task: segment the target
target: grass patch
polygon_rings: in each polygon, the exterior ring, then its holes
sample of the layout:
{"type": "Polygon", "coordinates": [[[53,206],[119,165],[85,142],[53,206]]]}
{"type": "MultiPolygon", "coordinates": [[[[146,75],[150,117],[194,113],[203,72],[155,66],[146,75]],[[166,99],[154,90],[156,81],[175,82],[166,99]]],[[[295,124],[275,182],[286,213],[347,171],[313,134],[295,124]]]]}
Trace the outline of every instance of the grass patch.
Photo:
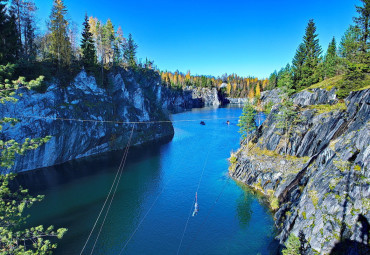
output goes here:
{"type": "Polygon", "coordinates": [[[309,197],[310,197],[313,204],[316,209],[318,204],[319,199],[318,196],[318,192],[315,190],[310,190],[309,193],[309,197]]]}
{"type": "Polygon", "coordinates": [[[269,202],[271,209],[275,211],[276,210],[279,208],[279,202],[278,198],[274,196],[274,191],[270,189],[271,190],[267,190],[267,194],[269,202]]]}
{"type": "Polygon", "coordinates": [[[345,103],[343,102],[338,103],[333,105],[313,105],[307,106],[311,109],[315,110],[317,113],[318,114],[322,114],[332,112],[337,110],[342,111],[346,111],[347,109],[347,107],[345,103]]]}
{"type": "Polygon", "coordinates": [[[307,90],[314,89],[318,88],[327,90],[328,91],[332,90],[334,88],[338,87],[339,83],[344,77],[343,75],[339,75],[322,81],[318,83],[314,84],[307,88],[307,90]]]}

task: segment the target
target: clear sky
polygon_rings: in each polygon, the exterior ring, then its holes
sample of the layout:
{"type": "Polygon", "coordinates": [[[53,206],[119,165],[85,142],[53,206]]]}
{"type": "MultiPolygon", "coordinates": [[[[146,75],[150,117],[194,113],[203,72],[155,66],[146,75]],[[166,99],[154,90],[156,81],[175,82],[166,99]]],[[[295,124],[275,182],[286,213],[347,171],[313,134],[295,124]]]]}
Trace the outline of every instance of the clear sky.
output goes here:
{"type": "MultiPolygon", "coordinates": [[[[134,40],[139,44],[138,57],[152,59],[161,70],[175,71],[177,69],[183,72],[190,70],[192,74],[218,75],[235,73],[242,76],[255,76],[261,78],[268,77],[271,72],[284,66],[293,58],[295,51],[302,39],[304,31],[309,19],[313,18],[316,23],[321,45],[325,51],[330,40],[335,36],[338,42],[356,14],[354,6],[360,4],[360,0],[226,0],[222,1],[200,0],[104,0],[64,0],[68,10],[70,19],[81,26],[85,12],[104,21],[110,18],[115,26],[122,26],[125,36],[132,32],[134,40]]],[[[41,29],[45,27],[45,20],[49,17],[52,4],[52,0],[35,0],[38,7],[39,25],[41,29]]]]}

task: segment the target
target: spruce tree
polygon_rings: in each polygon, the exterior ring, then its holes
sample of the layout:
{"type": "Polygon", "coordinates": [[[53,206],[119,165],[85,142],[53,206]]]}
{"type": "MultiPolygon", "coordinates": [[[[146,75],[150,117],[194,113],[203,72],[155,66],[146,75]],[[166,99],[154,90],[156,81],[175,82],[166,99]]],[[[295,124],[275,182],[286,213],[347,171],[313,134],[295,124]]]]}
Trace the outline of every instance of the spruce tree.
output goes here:
{"type": "Polygon", "coordinates": [[[136,51],[138,46],[137,45],[134,41],[131,34],[129,34],[128,40],[126,45],[124,55],[125,59],[130,67],[136,67],[136,51]]]}
{"type": "Polygon", "coordinates": [[[284,87],[286,87],[290,89],[293,89],[294,85],[293,84],[293,78],[292,69],[290,65],[288,64],[287,63],[286,67],[281,69],[278,74],[279,79],[278,80],[277,86],[281,88],[284,87]]]}
{"type": "Polygon", "coordinates": [[[293,66],[293,74],[294,84],[296,84],[301,80],[302,76],[302,68],[306,58],[306,54],[305,45],[302,43],[301,43],[298,48],[292,62],[293,66]]]}
{"type": "Polygon", "coordinates": [[[305,58],[301,69],[302,73],[301,74],[301,78],[296,85],[297,89],[302,89],[307,87],[313,84],[318,82],[320,79],[318,72],[318,66],[320,62],[320,58],[322,51],[321,47],[319,43],[318,35],[316,33],[316,26],[313,20],[310,20],[308,24],[304,38],[304,42],[305,58]]]}
{"type": "Polygon", "coordinates": [[[90,26],[87,14],[85,16],[84,24],[83,22],[84,29],[82,33],[81,45],[82,55],[82,62],[86,70],[91,71],[92,68],[96,65],[97,61],[96,53],[95,44],[93,37],[93,35],[90,31],[90,26]]]}
{"type": "Polygon", "coordinates": [[[301,255],[300,250],[300,246],[301,246],[299,238],[294,235],[295,234],[290,234],[288,239],[286,243],[285,242],[286,249],[282,250],[282,254],[285,255],[301,255]]]}
{"type": "Polygon", "coordinates": [[[8,1],[0,0],[0,64],[14,63],[17,59],[20,48],[18,37],[18,33],[16,25],[16,19],[14,15],[8,15],[6,5],[8,1]]]}
{"type": "Polygon", "coordinates": [[[324,59],[323,68],[324,66],[324,76],[325,78],[329,78],[333,77],[337,74],[338,70],[339,59],[337,54],[337,50],[335,38],[333,36],[333,38],[328,47],[328,49],[324,59]]]}
{"type": "Polygon", "coordinates": [[[242,140],[246,140],[247,148],[247,152],[248,150],[248,146],[250,134],[252,132],[257,129],[255,121],[256,116],[256,112],[253,106],[253,105],[248,102],[244,105],[243,109],[242,114],[239,119],[239,123],[237,125],[240,127],[239,132],[242,136],[242,140]]]}
{"type": "Polygon", "coordinates": [[[359,62],[359,57],[360,43],[361,33],[359,28],[355,26],[350,26],[346,31],[344,35],[341,40],[339,48],[339,56],[350,62],[359,62]]]}
{"type": "Polygon", "coordinates": [[[52,58],[57,64],[59,68],[69,66],[71,63],[72,52],[71,43],[69,39],[68,32],[68,22],[65,17],[67,13],[67,10],[62,0],[54,0],[53,6],[52,8],[52,12],[50,16],[50,36],[51,42],[50,49],[52,58]]]}
{"type": "Polygon", "coordinates": [[[366,54],[369,47],[369,40],[370,36],[369,32],[370,26],[370,0],[360,0],[363,4],[363,6],[356,6],[356,10],[360,17],[356,17],[355,16],[354,21],[361,32],[361,51],[366,54]]]}
{"type": "Polygon", "coordinates": [[[104,64],[108,65],[109,68],[110,66],[110,65],[113,61],[114,54],[113,43],[115,39],[115,36],[114,27],[110,19],[108,19],[106,24],[103,26],[102,33],[102,44],[104,51],[104,64]]]}

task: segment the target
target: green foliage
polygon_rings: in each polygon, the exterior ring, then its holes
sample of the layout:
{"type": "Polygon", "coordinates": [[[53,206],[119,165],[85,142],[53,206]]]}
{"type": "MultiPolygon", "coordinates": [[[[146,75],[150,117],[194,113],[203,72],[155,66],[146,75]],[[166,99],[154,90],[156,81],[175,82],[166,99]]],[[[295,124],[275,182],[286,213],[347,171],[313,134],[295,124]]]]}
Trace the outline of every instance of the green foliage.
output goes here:
{"type": "Polygon", "coordinates": [[[9,63],[7,62],[14,63],[19,56],[19,52],[21,47],[19,39],[19,36],[16,24],[16,16],[12,13],[7,12],[6,1],[0,1],[0,65],[9,63]]]}
{"type": "Polygon", "coordinates": [[[370,68],[370,66],[366,64],[350,62],[348,60],[347,65],[348,69],[344,76],[344,78],[339,84],[337,94],[338,98],[344,98],[348,96],[351,91],[357,90],[362,87],[367,85],[365,84],[366,80],[365,81],[366,76],[365,73],[369,72],[370,68]]]}
{"type": "Polygon", "coordinates": [[[270,114],[271,111],[273,106],[274,106],[274,103],[271,101],[270,101],[264,105],[264,109],[263,110],[266,114],[270,114]]]}
{"type": "MultiPolygon", "coordinates": [[[[46,229],[42,226],[33,227],[28,229],[20,229],[25,222],[28,216],[24,216],[24,209],[30,207],[34,203],[42,200],[42,196],[33,197],[28,194],[28,191],[18,186],[17,188],[13,182],[15,175],[0,175],[0,254],[14,254],[18,255],[25,254],[51,254],[51,250],[56,248],[56,244],[45,238],[55,237],[61,239],[67,230],[62,228],[55,231],[52,225],[46,229]]],[[[34,150],[52,138],[48,136],[43,138],[31,139],[27,138],[22,144],[14,140],[0,140],[0,166],[2,169],[11,167],[14,163],[14,159],[17,154],[22,155],[29,150],[34,150]]],[[[39,79],[27,82],[21,76],[18,80],[10,82],[8,79],[4,79],[4,83],[0,83],[0,103],[11,102],[17,102],[16,90],[20,88],[24,88],[28,89],[40,85],[44,77],[39,77],[39,79]]],[[[15,125],[18,121],[16,118],[4,117],[0,121],[0,133],[3,125],[15,125]]],[[[12,76],[13,66],[0,66],[3,77],[12,76]]]]}
{"type": "Polygon", "coordinates": [[[287,65],[284,69],[283,67],[278,74],[279,79],[278,80],[277,85],[279,88],[283,88],[283,87],[291,89],[293,89],[294,85],[293,77],[293,73],[292,69],[288,63],[287,65]]]}
{"type": "Polygon", "coordinates": [[[131,34],[129,34],[129,36],[125,50],[124,54],[124,58],[125,58],[128,64],[131,68],[135,68],[136,66],[136,51],[138,46],[137,45],[134,41],[131,34]]]}
{"type": "Polygon", "coordinates": [[[298,117],[298,113],[293,105],[293,101],[292,100],[289,96],[295,91],[286,87],[281,88],[281,94],[280,96],[282,101],[281,106],[278,113],[275,115],[276,123],[276,128],[278,128],[282,130],[281,135],[285,135],[285,155],[287,155],[288,142],[293,128],[297,123],[301,121],[298,117]]]}
{"type": "Polygon", "coordinates": [[[301,243],[298,237],[297,238],[294,234],[290,234],[288,239],[286,243],[285,244],[286,248],[282,250],[283,255],[298,255],[302,254],[300,252],[301,243]]]}
{"type": "Polygon", "coordinates": [[[365,54],[368,55],[369,41],[369,36],[370,16],[370,1],[368,0],[360,0],[363,4],[363,6],[356,6],[356,10],[360,17],[356,17],[355,16],[354,21],[361,32],[360,45],[360,51],[365,54]]]}
{"type": "Polygon", "coordinates": [[[278,75],[277,71],[275,71],[270,75],[269,80],[269,82],[267,88],[265,89],[270,90],[274,88],[277,87],[278,81],[278,75]]]}
{"type": "Polygon", "coordinates": [[[88,21],[88,17],[86,13],[85,18],[85,19],[83,24],[84,28],[82,35],[81,43],[82,57],[82,63],[86,70],[90,71],[96,64],[97,62],[96,52],[95,45],[93,38],[93,34],[89,31],[91,30],[90,25],[88,21]]]}
{"type": "Polygon", "coordinates": [[[19,186],[15,192],[10,186],[15,176],[13,175],[0,175],[0,254],[13,254],[17,255],[26,254],[51,254],[51,250],[56,248],[58,246],[45,237],[52,238],[53,237],[61,239],[68,229],[61,228],[55,231],[53,226],[51,226],[46,229],[42,226],[33,227],[27,229],[19,230],[24,223],[25,223],[28,216],[24,216],[24,209],[31,207],[34,203],[42,200],[43,196],[31,197],[26,190],[19,186]]]}
{"type": "Polygon", "coordinates": [[[49,28],[50,32],[50,51],[52,59],[57,64],[59,68],[62,67],[66,67],[70,66],[71,62],[72,52],[71,43],[68,36],[68,21],[66,20],[67,10],[62,0],[54,0],[52,11],[50,18],[49,28]]]}
{"type": "Polygon", "coordinates": [[[326,53],[323,64],[324,72],[324,76],[325,78],[329,78],[333,77],[338,74],[339,65],[339,58],[337,54],[336,43],[334,36],[328,47],[327,53],[326,53]]]}
{"type": "Polygon", "coordinates": [[[360,44],[361,32],[359,28],[355,26],[350,26],[345,33],[341,40],[339,48],[339,54],[340,56],[348,61],[353,62],[358,62],[359,60],[359,52],[360,44]]]}
{"type": "Polygon", "coordinates": [[[248,138],[249,134],[255,130],[256,128],[255,118],[256,116],[256,112],[254,108],[250,103],[246,103],[243,108],[242,115],[240,116],[238,126],[240,127],[239,132],[240,134],[241,132],[242,138],[243,140],[248,138]]]}
{"type": "Polygon", "coordinates": [[[317,114],[320,114],[332,112],[337,110],[342,111],[346,111],[347,109],[347,107],[345,103],[343,102],[341,102],[336,104],[330,105],[310,105],[309,108],[317,111],[317,114]]]}
{"type": "Polygon", "coordinates": [[[293,64],[295,87],[298,90],[300,90],[310,86],[315,83],[319,82],[320,78],[319,67],[318,69],[321,58],[320,57],[322,52],[318,37],[316,33],[316,26],[313,20],[310,20],[307,26],[303,42],[299,47],[296,54],[294,61],[293,59],[293,64]]]}

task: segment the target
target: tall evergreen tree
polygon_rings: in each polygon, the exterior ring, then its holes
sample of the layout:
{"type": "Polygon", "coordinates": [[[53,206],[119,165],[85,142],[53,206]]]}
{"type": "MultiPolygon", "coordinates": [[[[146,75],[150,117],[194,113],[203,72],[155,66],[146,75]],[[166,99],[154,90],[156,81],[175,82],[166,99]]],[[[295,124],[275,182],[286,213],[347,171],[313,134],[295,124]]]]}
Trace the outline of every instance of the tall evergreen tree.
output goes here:
{"type": "Polygon", "coordinates": [[[8,25],[8,14],[7,16],[6,2],[8,1],[0,0],[0,64],[5,64],[6,46],[6,32],[8,25]]]}
{"type": "Polygon", "coordinates": [[[68,22],[65,17],[67,13],[67,10],[62,0],[54,0],[53,6],[52,8],[52,12],[50,16],[50,28],[49,26],[50,32],[51,46],[50,50],[52,58],[57,64],[59,68],[63,66],[69,66],[71,63],[72,52],[71,43],[69,39],[68,32],[68,22]]]}
{"type": "Polygon", "coordinates": [[[335,76],[336,74],[337,76],[339,60],[337,53],[336,41],[334,37],[333,38],[328,47],[328,49],[324,59],[323,68],[324,66],[324,74],[325,78],[330,78],[335,76]]]}
{"type": "Polygon", "coordinates": [[[318,35],[316,33],[316,26],[313,20],[311,19],[308,24],[304,38],[304,46],[305,58],[303,64],[301,68],[302,73],[301,74],[301,78],[296,85],[296,89],[302,89],[311,85],[319,81],[320,79],[318,72],[318,66],[320,62],[320,58],[322,51],[321,47],[319,43],[318,35]]]}
{"type": "Polygon", "coordinates": [[[131,34],[129,34],[128,40],[126,45],[124,55],[125,59],[130,67],[136,67],[136,51],[138,46],[137,45],[134,41],[131,34]]]}
{"type": "Polygon", "coordinates": [[[238,126],[240,127],[239,134],[240,132],[242,136],[242,140],[246,140],[247,147],[247,151],[248,149],[249,140],[251,132],[252,132],[257,129],[255,121],[256,116],[256,112],[253,106],[253,105],[248,102],[244,105],[243,109],[241,117],[240,115],[238,126]]]}
{"type": "Polygon", "coordinates": [[[360,0],[363,4],[363,6],[356,6],[356,10],[360,17],[356,17],[355,16],[354,21],[361,32],[361,51],[366,54],[369,46],[370,33],[369,35],[370,25],[370,0],[360,0]]]}
{"type": "Polygon", "coordinates": [[[82,62],[85,68],[85,69],[89,70],[93,67],[94,67],[97,61],[95,43],[94,44],[93,34],[89,31],[91,30],[87,14],[85,16],[84,24],[83,22],[84,29],[82,33],[81,45],[82,55],[82,62]]]}
{"type": "Polygon", "coordinates": [[[19,50],[20,56],[21,57],[26,60],[30,60],[31,58],[35,58],[35,28],[34,15],[37,9],[35,3],[31,0],[12,0],[10,10],[10,14],[14,16],[17,29],[18,33],[18,44],[22,46],[19,50]]]}
{"type": "Polygon", "coordinates": [[[279,79],[278,80],[277,86],[281,88],[282,87],[286,87],[290,89],[294,88],[293,87],[293,78],[292,69],[290,65],[288,64],[287,63],[286,67],[281,69],[278,74],[279,79]]]}
{"type": "Polygon", "coordinates": [[[271,74],[268,80],[268,87],[265,89],[269,90],[272,89],[276,87],[278,82],[278,74],[276,70],[272,73],[271,74]]]}
{"type": "Polygon", "coordinates": [[[16,25],[16,18],[13,14],[9,15],[6,7],[7,1],[0,0],[0,64],[13,63],[18,59],[20,47],[18,37],[18,31],[16,25]]]}
{"type": "Polygon", "coordinates": [[[359,60],[360,43],[361,33],[359,28],[355,26],[350,26],[346,31],[344,35],[341,40],[339,48],[339,53],[340,57],[344,58],[348,61],[353,62],[358,62],[359,60]]]}
{"type": "Polygon", "coordinates": [[[301,43],[298,48],[292,62],[293,66],[293,73],[294,83],[296,84],[301,80],[302,76],[302,68],[306,58],[306,52],[305,45],[302,43],[301,43]]]}
{"type": "Polygon", "coordinates": [[[113,43],[115,39],[115,36],[114,27],[110,19],[109,18],[104,26],[103,26],[102,42],[104,50],[104,64],[105,64],[109,67],[112,62],[113,64],[113,58],[114,54],[113,43]]]}

